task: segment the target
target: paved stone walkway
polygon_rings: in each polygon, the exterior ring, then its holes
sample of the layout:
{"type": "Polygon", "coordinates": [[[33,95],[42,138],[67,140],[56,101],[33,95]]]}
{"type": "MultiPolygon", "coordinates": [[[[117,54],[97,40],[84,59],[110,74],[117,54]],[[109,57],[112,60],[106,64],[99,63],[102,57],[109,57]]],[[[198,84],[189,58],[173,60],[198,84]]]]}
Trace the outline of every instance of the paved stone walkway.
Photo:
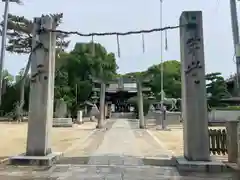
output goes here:
{"type": "Polygon", "coordinates": [[[105,165],[143,165],[143,161],[136,157],[141,157],[141,152],[140,152],[136,142],[136,138],[130,125],[128,121],[126,120],[117,120],[113,125],[111,129],[107,131],[105,135],[102,143],[95,152],[91,156],[88,164],[105,165]]]}
{"type": "MultiPolygon", "coordinates": [[[[120,119],[114,122],[112,120],[112,125],[108,127],[105,131],[98,131],[94,136],[103,138],[97,148],[91,144],[90,146],[96,148],[95,151],[91,151],[88,160],[86,164],[71,163],[70,160],[68,165],[65,160],[59,163],[50,168],[44,169],[45,168],[40,169],[12,167],[0,169],[0,179],[3,180],[95,180],[99,179],[112,180],[187,180],[225,180],[229,179],[236,180],[240,178],[231,174],[216,174],[194,173],[186,173],[178,172],[176,168],[172,167],[147,166],[143,159],[146,150],[150,150],[149,147],[155,147],[159,149],[157,152],[166,155],[167,151],[156,145],[151,138],[146,134],[146,130],[141,130],[137,129],[137,123],[122,119],[120,119]],[[141,144],[141,143],[144,143],[144,149],[141,144]]],[[[90,142],[95,142],[90,140],[90,142]]]]}

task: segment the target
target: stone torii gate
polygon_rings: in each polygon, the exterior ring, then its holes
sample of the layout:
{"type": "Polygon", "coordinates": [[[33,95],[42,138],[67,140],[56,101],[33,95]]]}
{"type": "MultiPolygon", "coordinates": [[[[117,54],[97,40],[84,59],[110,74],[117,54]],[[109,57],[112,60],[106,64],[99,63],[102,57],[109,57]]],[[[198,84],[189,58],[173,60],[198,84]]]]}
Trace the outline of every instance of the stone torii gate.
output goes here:
{"type": "MultiPolygon", "coordinates": [[[[55,68],[55,56],[56,34],[52,32],[44,31],[39,33],[39,29],[43,28],[56,30],[56,26],[54,20],[49,16],[42,16],[44,17],[34,19],[34,23],[32,45],[33,49],[31,69],[31,82],[28,129],[27,140],[27,145],[25,154],[11,158],[12,163],[20,162],[35,163],[48,165],[60,155],[59,153],[53,153],[51,149],[51,141],[50,143],[52,125],[53,113],[54,84],[55,68]]],[[[180,25],[185,25],[180,27],[181,54],[182,74],[182,102],[184,129],[184,156],[189,161],[210,161],[208,129],[207,108],[205,81],[205,69],[203,43],[202,16],[202,11],[190,11],[188,12],[183,12],[180,19],[180,25]]]]}

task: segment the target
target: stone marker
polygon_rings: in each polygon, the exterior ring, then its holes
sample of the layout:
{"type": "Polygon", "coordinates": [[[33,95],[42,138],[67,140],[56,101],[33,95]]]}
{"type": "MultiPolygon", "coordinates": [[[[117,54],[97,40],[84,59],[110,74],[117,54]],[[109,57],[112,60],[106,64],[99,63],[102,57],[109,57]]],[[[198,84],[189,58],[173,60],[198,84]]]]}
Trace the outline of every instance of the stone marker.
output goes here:
{"type": "Polygon", "coordinates": [[[194,161],[210,161],[209,141],[208,128],[207,109],[207,105],[205,75],[204,47],[203,42],[202,11],[186,11],[181,14],[180,21],[180,25],[184,25],[180,29],[180,38],[181,58],[182,72],[181,76],[182,80],[182,108],[183,122],[184,144],[184,155],[187,160],[194,161]]]}
{"type": "Polygon", "coordinates": [[[55,114],[56,118],[64,118],[66,117],[68,112],[67,111],[67,105],[63,99],[60,99],[56,101],[56,107],[55,114]]]}
{"type": "Polygon", "coordinates": [[[67,111],[67,106],[66,102],[62,99],[58,99],[60,100],[57,100],[56,105],[56,109],[55,114],[56,118],[53,118],[53,127],[71,127],[73,126],[73,122],[71,116],[69,118],[68,109],[67,111]]]}

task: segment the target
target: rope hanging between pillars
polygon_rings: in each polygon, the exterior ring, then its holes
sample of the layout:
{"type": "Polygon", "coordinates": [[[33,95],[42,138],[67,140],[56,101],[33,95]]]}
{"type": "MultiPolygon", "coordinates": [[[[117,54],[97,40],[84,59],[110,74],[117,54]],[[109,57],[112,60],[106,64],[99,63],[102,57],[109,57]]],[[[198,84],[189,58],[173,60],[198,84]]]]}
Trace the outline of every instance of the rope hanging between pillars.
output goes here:
{"type": "Polygon", "coordinates": [[[144,34],[142,32],[142,50],[144,54],[145,52],[145,43],[144,34]]]}
{"type": "MultiPolygon", "coordinates": [[[[64,52],[63,44],[64,40],[64,38],[63,34],[60,34],[59,39],[60,37],[60,40],[59,49],[57,53],[57,57],[60,58],[60,54],[63,52],[64,52]]],[[[39,38],[38,36],[37,38],[39,38]]]]}
{"type": "Polygon", "coordinates": [[[165,48],[166,52],[168,49],[168,45],[167,34],[167,30],[165,30],[165,48]]]}
{"type": "Polygon", "coordinates": [[[95,56],[95,49],[94,36],[92,34],[92,41],[91,39],[92,49],[92,56],[95,56]]]}
{"type": "Polygon", "coordinates": [[[60,52],[63,52],[63,44],[64,38],[62,34],[60,38],[61,39],[60,44],[60,52]]]}
{"type": "Polygon", "coordinates": [[[117,45],[118,55],[119,59],[121,55],[120,52],[120,48],[119,35],[117,35],[117,45]]]}

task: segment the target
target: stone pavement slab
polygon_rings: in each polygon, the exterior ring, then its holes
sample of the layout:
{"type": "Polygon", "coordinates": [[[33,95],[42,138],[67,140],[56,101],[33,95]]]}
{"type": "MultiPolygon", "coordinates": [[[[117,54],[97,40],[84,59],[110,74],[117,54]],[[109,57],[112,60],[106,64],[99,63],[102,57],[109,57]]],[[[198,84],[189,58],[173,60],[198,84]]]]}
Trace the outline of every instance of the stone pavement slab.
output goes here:
{"type": "Polygon", "coordinates": [[[104,138],[105,133],[110,129],[115,121],[109,120],[108,120],[105,125],[105,128],[103,129],[95,129],[95,130],[84,142],[82,141],[75,142],[74,147],[72,148],[64,154],[64,157],[59,160],[61,161],[58,161],[58,164],[87,164],[92,153],[94,153],[99,146],[101,145],[104,138]]]}
{"type": "Polygon", "coordinates": [[[0,171],[0,179],[3,180],[65,180],[109,180],[169,180],[239,180],[239,174],[221,173],[213,174],[197,173],[185,173],[179,172],[173,167],[147,166],[138,166],[116,165],[114,166],[106,165],[56,165],[51,168],[45,170],[41,170],[29,171],[29,169],[25,169],[19,170],[19,168],[6,171],[0,171]]]}
{"type": "Polygon", "coordinates": [[[104,138],[101,144],[98,148],[91,156],[88,164],[114,165],[117,164],[121,165],[126,164],[139,165],[143,165],[143,161],[136,157],[141,157],[141,153],[136,143],[136,139],[132,129],[129,123],[130,122],[125,119],[118,119],[113,125],[111,129],[110,129],[105,133],[104,138]]]}

